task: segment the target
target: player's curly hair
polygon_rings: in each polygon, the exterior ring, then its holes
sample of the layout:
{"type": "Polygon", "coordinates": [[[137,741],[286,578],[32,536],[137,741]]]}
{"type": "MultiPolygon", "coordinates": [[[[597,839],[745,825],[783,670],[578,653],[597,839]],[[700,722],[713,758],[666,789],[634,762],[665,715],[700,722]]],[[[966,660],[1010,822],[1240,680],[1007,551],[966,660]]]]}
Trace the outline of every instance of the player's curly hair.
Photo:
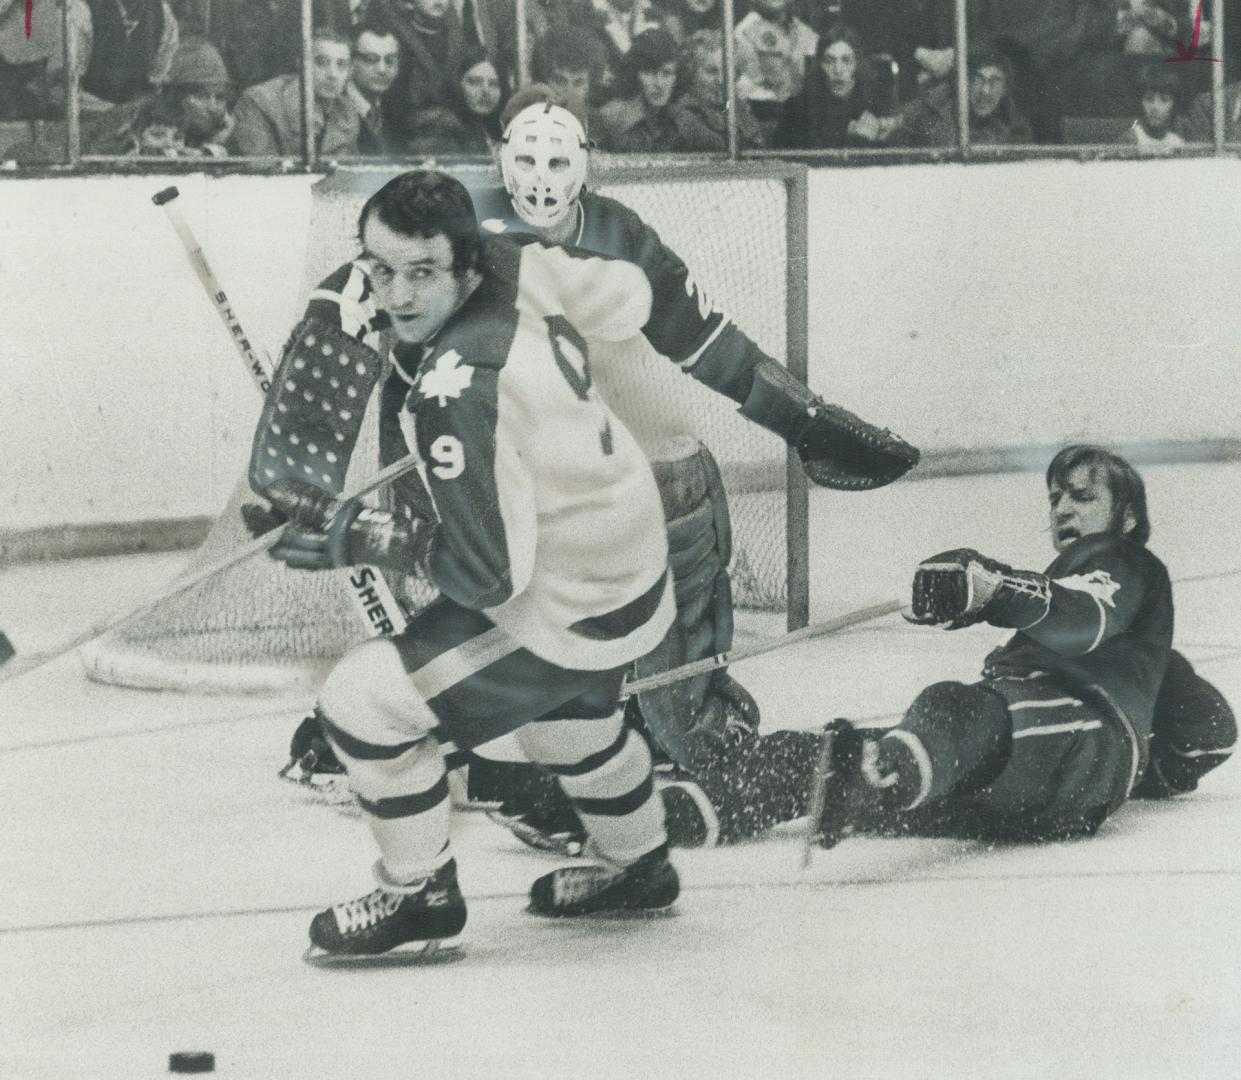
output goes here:
{"type": "Polygon", "coordinates": [[[1067,482],[1068,475],[1079,466],[1103,470],[1113,502],[1112,530],[1145,547],[1151,532],[1144,481],[1138,472],[1125,458],[1103,447],[1089,444],[1074,444],[1062,448],[1051,461],[1046,471],[1045,480],[1048,487],[1055,483],[1063,487],[1067,482]],[[1125,534],[1123,528],[1124,514],[1127,510],[1132,512],[1136,524],[1125,534]]]}
{"type": "Polygon", "coordinates": [[[449,240],[453,255],[453,273],[459,275],[477,267],[481,245],[472,199],[463,184],[452,176],[437,171],[414,170],[395,177],[369,198],[358,216],[358,234],[361,239],[367,219],[373,214],[388,227],[403,235],[428,237],[443,233],[449,240]]]}

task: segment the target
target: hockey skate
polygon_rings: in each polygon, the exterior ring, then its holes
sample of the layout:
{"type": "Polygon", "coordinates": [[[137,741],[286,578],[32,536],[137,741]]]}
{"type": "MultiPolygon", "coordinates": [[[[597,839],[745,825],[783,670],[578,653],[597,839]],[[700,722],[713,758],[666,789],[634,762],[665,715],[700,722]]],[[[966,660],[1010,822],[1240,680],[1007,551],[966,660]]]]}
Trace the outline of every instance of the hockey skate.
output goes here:
{"type": "Polygon", "coordinates": [[[832,848],[853,832],[862,817],[874,808],[877,798],[875,790],[862,776],[862,766],[866,738],[848,720],[837,718],[825,726],[818,765],[812,783],[809,814],[810,822],[809,846],[816,843],[821,848],[832,848]]]}
{"type": "Polygon", "coordinates": [[[548,917],[567,917],[649,911],[669,907],[679,895],[679,880],[676,870],[668,860],[666,844],[661,846],[628,866],[623,867],[589,864],[562,867],[537,879],[530,889],[529,912],[548,917]]]}
{"type": "Polygon", "coordinates": [[[382,964],[424,963],[443,951],[457,951],[456,937],[466,924],[467,908],[457,883],[455,860],[450,860],[425,882],[407,890],[385,885],[358,899],[334,906],[314,916],[309,933],[311,944],[303,957],[314,966],[374,966],[382,964]]]}

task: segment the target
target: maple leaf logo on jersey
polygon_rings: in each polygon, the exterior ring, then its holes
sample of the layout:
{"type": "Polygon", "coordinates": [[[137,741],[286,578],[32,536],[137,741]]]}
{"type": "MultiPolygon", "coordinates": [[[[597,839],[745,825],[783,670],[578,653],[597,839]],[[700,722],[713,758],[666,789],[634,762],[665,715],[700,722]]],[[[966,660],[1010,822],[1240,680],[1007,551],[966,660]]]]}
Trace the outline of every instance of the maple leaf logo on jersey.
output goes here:
{"type": "Polygon", "coordinates": [[[422,395],[425,399],[436,398],[441,407],[445,406],[449,398],[459,398],[463,390],[471,384],[474,368],[464,362],[459,353],[454,349],[443,354],[436,361],[434,369],[424,373],[421,379],[420,388],[422,395]]]}
{"type": "Polygon", "coordinates": [[[1087,593],[1108,607],[1115,608],[1114,595],[1120,588],[1120,583],[1114,580],[1108,572],[1103,570],[1096,570],[1086,574],[1055,579],[1056,583],[1066,588],[1087,593]]]}

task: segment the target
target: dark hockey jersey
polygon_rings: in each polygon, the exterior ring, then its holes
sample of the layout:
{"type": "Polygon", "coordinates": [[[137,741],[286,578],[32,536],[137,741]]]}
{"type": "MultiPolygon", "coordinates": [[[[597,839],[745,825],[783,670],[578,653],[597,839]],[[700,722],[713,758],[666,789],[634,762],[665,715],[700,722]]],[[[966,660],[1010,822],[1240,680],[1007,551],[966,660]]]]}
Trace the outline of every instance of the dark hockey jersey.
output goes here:
{"type": "MultiPolygon", "coordinates": [[[[655,351],[675,363],[704,384],[741,404],[750,390],[753,368],[767,356],[718,309],[691,275],[683,260],[661,242],[659,235],[632,210],[612,198],[587,191],[580,196],[577,229],[564,243],[584,250],[635,263],[645,273],[654,297],[650,318],[640,331],[655,351]]],[[[538,235],[514,213],[508,194],[501,188],[488,188],[472,192],[477,217],[483,234],[538,235]]]]}
{"type": "Polygon", "coordinates": [[[1173,629],[1173,605],[1170,581],[1164,564],[1144,547],[1120,536],[1098,534],[1080,538],[1059,554],[1045,571],[1050,593],[1046,614],[1036,623],[1018,632],[986,658],[985,676],[1027,676],[1043,672],[1070,691],[1093,702],[1123,727],[1134,750],[1133,781],[1145,769],[1155,704],[1169,659],[1173,629]]]}

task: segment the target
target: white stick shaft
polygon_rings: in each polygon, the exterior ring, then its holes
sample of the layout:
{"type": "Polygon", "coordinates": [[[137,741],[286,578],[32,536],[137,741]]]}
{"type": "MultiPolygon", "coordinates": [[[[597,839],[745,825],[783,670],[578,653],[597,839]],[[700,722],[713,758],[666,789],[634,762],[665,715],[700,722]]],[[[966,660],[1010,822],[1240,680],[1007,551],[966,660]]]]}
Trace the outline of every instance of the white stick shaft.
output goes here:
{"type": "Polygon", "coordinates": [[[904,606],[901,601],[891,600],[861,608],[837,617],[819,622],[783,635],[778,638],[722,653],[683,665],[666,672],[627,682],[622,689],[622,699],[718,669],[740,661],[787,647],[800,642],[832,633],[898,612],[904,606]]]}
{"type": "MultiPolygon", "coordinates": [[[[127,612],[99,621],[69,641],[39,653],[16,657],[0,668],[0,684],[30,672],[138,617],[171,597],[179,594],[273,546],[288,526],[281,526],[267,532],[215,562],[184,578],[178,579],[154,596],[127,612]]],[[[339,503],[366,495],[418,465],[417,455],[408,455],[384,469],[371,480],[354,491],[339,495],[339,503]]]]}
{"type": "MultiPolygon", "coordinates": [[[[156,194],[152,200],[163,209],[181,241],[195,272],[211,300],[257,389],[265,395],[268,391],[275,368],[265,357],[260,357],[249,341],[222,286],[212,270],[200,245],[178,206],[179,193],[174,186],[156,194]]],[[[372,568],[372,573],[362,586],[357,586],[358,568],[352,568],[341,575],[342,588],[348,593],[353,610],[364,627],[372,634],[378,634],[385,626],[393,636],[402,633],[407,624],[403,611],[382,574],[372,568]]]]}
{"type": "Polygon", "coordinates": [[[257,353],[249,341],[226,294],[211,268],[202,249],[176,203],[177,195],[174,189],[168,189],[156,196],[157,204],[161,206],[173,226],[200,281],[205,289],[256,386],[264,393],[270,388],[271,368],[267,361],[257,353]]]}

